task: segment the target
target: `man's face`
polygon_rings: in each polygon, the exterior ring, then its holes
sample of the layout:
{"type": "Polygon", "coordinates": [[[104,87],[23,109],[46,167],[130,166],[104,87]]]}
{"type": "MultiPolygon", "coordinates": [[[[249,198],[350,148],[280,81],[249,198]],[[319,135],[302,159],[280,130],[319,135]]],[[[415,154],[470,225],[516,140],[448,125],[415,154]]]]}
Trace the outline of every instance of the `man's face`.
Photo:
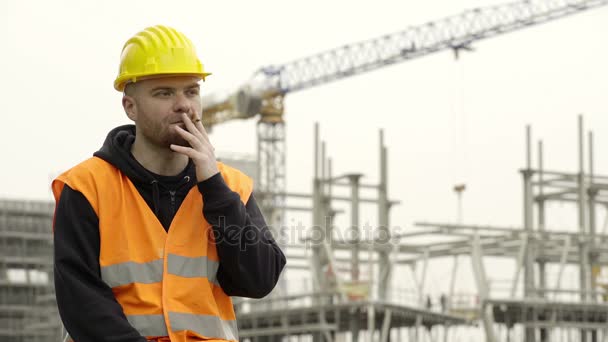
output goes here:
{"type": "Polygon", "coordinates": [[[185,129],[181,114],[186,112],[192,121],[202,116],[202,106],[200,94],[199,78],[188,76],[170,76],[172,77],[153,78],[139,81],[127,89],[123,98],[123,106],[128,115],[136,124],[138,135],[142,135],[145,139],[156,146],[169,148],[171,144],[190,146],[175,130],[175,125],[185,129]]]}

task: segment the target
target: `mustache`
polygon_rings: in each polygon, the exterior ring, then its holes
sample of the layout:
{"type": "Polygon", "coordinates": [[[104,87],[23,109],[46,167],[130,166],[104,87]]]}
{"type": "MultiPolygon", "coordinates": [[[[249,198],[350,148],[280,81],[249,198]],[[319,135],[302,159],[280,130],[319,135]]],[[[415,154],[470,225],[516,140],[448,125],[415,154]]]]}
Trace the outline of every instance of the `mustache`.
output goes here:
{"type": "MultiPolygon", "coordinates": [[[[174,116],[172,117],[167,121],[171,124],[175,124],[184,123],[184,122],[181,115],[183,114],[181,112],[174,116]]],[[[192,115],[194,114],[187,113],[189,119],[194,123],[194,120],[198,118],[197,117],[196,114],[192,115]]]]}

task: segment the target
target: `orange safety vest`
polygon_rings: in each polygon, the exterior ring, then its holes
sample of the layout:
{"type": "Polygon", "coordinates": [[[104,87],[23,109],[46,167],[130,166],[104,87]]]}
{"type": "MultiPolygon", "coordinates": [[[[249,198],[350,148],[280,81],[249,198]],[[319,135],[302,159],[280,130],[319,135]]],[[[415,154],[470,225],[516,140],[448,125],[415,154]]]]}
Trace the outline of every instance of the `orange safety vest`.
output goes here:
{"type": "MultiPolygon", "coordinates": [[[[173,342],[216,341],[238,341],[238,332],[236,318],[231,299],[225,294],[216,278],[219,261],[211,225],[204,219],[202,197],[196,186],[189,191],[177,212],[167,232],[127,176],[106,161],[93,156],[53,180],[52,189],[57,202],[65,184],[80,192],[86,197],[99,219],[101,277],[111,288],[131,325],[150,340],[167,337],[173,342]]],[[[226,183],[231,190],[239,194],[242,202],[246,203],[252,191],[252,179],[235,169],[218,162],[218,167],[226,183]]]]}

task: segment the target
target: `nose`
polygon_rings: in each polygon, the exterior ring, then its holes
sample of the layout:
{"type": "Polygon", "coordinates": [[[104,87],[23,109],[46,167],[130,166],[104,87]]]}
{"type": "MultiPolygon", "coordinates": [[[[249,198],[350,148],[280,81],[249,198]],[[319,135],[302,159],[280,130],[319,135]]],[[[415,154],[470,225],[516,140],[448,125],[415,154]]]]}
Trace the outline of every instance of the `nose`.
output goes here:
{"type": "Polygon", "coordinates": [[[183,93],[179,92],[178,92],[176,96],[174,97],[175,99],[173,108],[174,112],[179,113],[183,112],[185,113],[189,113],[190,109],[190,103],[187,97],[183,93]]]}

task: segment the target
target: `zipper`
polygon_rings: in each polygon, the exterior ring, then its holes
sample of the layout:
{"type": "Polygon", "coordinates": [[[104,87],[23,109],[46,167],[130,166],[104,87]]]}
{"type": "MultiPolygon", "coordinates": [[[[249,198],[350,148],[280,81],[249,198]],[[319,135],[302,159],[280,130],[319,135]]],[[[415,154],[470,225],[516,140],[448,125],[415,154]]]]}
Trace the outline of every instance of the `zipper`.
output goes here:
{"type": "Polygon", "coordinates": [[[171,208],[171,214],[174,215],[175,213],[175,198],[176,192],[174,189],[173,191],[169,191],[170,196],[171,208]]]}
{"type": "Polygon", "coordinates": [[[181,180],[181,184],[179,184],[175,190],[170,190],[169,192],[170,196],[171,216],[175,216],[177,208],[176,207],[176,194],[179,189],[185,185],[187,185],[190,179],[190,176],[186,176],[181,180]]]}

